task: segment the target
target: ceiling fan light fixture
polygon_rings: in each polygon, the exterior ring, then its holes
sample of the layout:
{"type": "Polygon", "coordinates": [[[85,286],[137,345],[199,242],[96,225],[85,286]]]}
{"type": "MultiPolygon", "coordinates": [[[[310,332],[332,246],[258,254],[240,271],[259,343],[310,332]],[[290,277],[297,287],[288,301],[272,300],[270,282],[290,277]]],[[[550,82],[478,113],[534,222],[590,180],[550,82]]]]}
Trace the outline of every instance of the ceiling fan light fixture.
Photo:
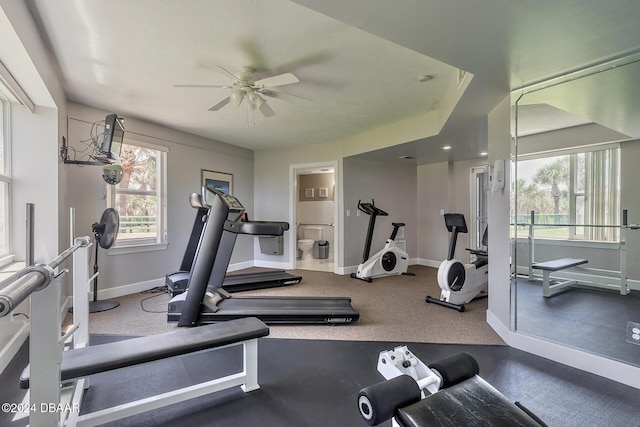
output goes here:
{"type": "Polygon", "coordinates": [[[248,89],[246,92],[246,96],[248,101],[251,105],[252,107],[256,105],[258,95],[253,89],[249,88],[248,89]]]}
{"type": "Polygon", "coordinates": [[[259,109],[264,103],[265,105],[266,100],[257,93],[255,91],[251,90],[252,91],[248,91],[246,96],[251,109],[259,109]]]}
{"type": "Polygon", "coordinates": [[[255,104],[257,108],[261,107],[262,105],[266,103],[266,100],[261,96],[257,94],[256,95],[255,104]]]}
{"type": "Polygon", "coordinates": [[[241,89],[237,88],[233,89],[230,95],[231,102],[236,106],[239,106],[242,101],[244,97],[244,93],[241,89]]]}

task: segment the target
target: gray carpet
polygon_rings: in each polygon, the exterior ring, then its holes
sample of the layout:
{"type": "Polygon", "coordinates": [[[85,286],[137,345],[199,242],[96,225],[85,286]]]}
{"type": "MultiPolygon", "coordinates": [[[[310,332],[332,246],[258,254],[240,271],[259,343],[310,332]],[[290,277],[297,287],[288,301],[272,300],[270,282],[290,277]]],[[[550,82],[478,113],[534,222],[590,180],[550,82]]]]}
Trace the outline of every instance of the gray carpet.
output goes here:
{"type": "MultiPolygon", "coordinates": [[[[246,395],[233,390],[155,411],[113,424],[118,426],[163,425],[176,422],[182,425],[340,426],[365,425],[359,418],[354,400],[358,389],[382,379],[374,367],[378,352],[398,344],[405,344],[427,363],[457,351],[468,351],[479,360],[481,375],[510,399],[521,401],[551,426],[637,426],[637,403],[640,399],[640,391],[597,376],[507,347],[485,322],[486,298],[471,302],[464,313],[424,303],[425,295],[437,296],[439,292],[435,279],[436,269],[412,266],[415,277],[405,276],[380,279],[370,284],[329,273],[297,271],[305,278],[300,285],[249,292],[258,295],[303,295],[352,296],[354,307],[361,312],[361,320],[351,325],[331,326],[271,326],[271,337],[260,340],[260,390],[246,395]]],[[[91,377],[92,386],[83,403],[83,412],[172,387],[215,373],[234,361],[236,356],[207,352],[124,369],[91,377]]],[[[170,296],[165,293],[142,293],[119,298],[120,307],[106,312],[91,314],[90,327],[92,333],[121,335],[92,335],[93,344],[134,335],[156,334],[176,327],[166,322],[166,309],[170,296]]],[[[4,402],[20,402],[25,393],[17,388],[17,377],[28,357],[25,347],[0,378],[3,385],[15,384],[0,389],[0,396],[4,402]]],[[[26,419],[0,414],[0,425],[26,425],[26,419]]]]}
{"type": "MultiPolygon", "coordinates": [[[[353,307],[360,312],[360,320],[350,325],[330,326],[314,325],[272,325],[270,337],[278,338],[320,339],[370,341],[394,341],[473,344],[505,344],[486,322],[487,299],[479,299],[467,305],[466,311],[462,313],[436,305],[424,303],[426,294],[437,298],[440,293],[436,277],[437,269],[413,265],[409,270],[416,276],[396,276],[377,279],[370,283],[331,273],[295,269],[294,273],[303,276],[302,282],[291,286],[242,292],[242,296],[255,295],[299,296],[351,296],[353,307]]],[[[168,324],[166,318],[167,303],[170,299],[170,294],[148,294],[144,293],[117,298],[121,305],[117,309],[90,315],[90,332],[105,334],[127,334],[142,335],[159,333],[175,328],[175,324],[168,324]]]]}

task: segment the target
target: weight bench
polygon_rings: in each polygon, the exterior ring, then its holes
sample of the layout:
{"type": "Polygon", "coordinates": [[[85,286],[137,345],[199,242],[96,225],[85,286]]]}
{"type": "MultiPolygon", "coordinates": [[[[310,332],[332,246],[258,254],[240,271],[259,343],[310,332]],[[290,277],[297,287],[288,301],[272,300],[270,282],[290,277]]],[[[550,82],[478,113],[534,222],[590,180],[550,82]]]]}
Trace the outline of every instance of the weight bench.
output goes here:
{"type": "Polygon", "coordinates": [[[415,427],[438,426],[442,427],[475,426],[512,426],[545,427],[545,423],[521,404],[512,402],[486,381],[479,376],[479,366],[473,357],[466,353],[460,353],[426,366],[404,347],[399,347],[393,352],[384,352],[380,355],[378,369],[385,377],[402,372],[408,372],[362,389],[358,395],[358,406],[363,419],[369,426],[376,426],[391,418],[393,427],[415,427]],[[407,353],[407,358],[399,353],[407,353]],[[392,355],[397,357],[390,359],[392,355]]]}
{"type": "Polygon", "coordinates": [[[464,381],[406,406],[396,408],[394,419],[397,425],[405,427],[446,426],[454,427],[468,425],[513,427],[517,426],[540,427],[546,425],[539,418],[518,403],[511,402],[501,393],[479,376],[476,375],[464,381]]]}
{"type": "MultiPolygon", "coordinates": [[[[259,388],[257,381],[257,339],[269,335],[269,329],[264,323],[256,318],[242,318],[235,320],[175,331],[64,351],[60,371],[61,381],[68,381],[112,370],[201,351],[243,345],[243,371],[205,382],[87,414],[78,416],[76,421],[77,425],[94,425],[101,424],[236,386],[241,386],[245,393],[259,388]]],[[[20,377],[20,388],[27,389],[30,385],[30,367],[27,366],[20,377]]]]}
{"type": "Polygon", "coordinates": [[[543,278],[543,297],[551,297],[551,290],[559,289],[576,284],[578,281],[569,279],[560,281],[553,284],[550,283],[550,275],[551,273],[585,264],[589,261],[585,259],[564,258],[538,263],[534,263],[530,266],[534,269],[542,270],[543,278]]]}

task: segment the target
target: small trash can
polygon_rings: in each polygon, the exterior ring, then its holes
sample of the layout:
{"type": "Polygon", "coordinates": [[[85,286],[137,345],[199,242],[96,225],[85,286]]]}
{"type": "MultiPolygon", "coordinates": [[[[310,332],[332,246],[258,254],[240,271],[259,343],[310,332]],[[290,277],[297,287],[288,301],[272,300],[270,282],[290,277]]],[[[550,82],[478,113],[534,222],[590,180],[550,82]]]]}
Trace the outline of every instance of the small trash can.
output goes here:
{"type": "Polygon", "coordinates": [[[329,256],[329,242],[325,240],[323,241],[319,241],[318,246],[319,254],[319,259],[327,259],[329,256]]]}

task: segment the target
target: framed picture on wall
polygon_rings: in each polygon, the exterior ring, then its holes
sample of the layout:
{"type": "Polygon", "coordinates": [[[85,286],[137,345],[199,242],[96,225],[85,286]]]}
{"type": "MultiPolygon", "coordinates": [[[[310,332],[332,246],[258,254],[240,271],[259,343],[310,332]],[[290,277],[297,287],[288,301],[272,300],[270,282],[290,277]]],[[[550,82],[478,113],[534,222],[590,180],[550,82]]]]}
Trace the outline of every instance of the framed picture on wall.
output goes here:
{"type": "Polygon", "coordinates": [[[327,198],[328,196],[328,188],[319,188],[319,197],[322,198],[327,198]]]}
{"type": "Polygon", "coordinates": [[[313,198],[314,196],[314,188],[306,188],[305,191],[305,197],[308,198],[313,198]]]}
{"type": "MultiPolygon", "coordinates": [[[[202,169],[201,172],[201,185],[211,189],[216,189],[222,192],[227,194],[232,195],[233,187],[233,178],[232,174],[221,172],[211,171],[202,169]]],[[[207,204],[211,204],[213,202],[209,197],[206,201],[207,204]]]]}

